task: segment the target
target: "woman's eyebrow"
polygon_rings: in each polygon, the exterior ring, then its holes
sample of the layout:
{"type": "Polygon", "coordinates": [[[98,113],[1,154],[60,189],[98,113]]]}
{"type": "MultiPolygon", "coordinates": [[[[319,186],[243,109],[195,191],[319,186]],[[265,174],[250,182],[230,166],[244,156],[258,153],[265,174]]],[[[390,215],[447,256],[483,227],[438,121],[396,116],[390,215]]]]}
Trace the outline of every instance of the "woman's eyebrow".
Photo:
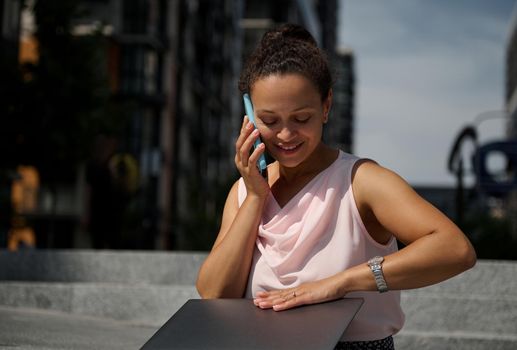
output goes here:
{"type": "Polygon", "coordinates": [[[275,114],[275,112],[273,111],[263,109],[259,109],[255,112],[258,113],[268,113],[275,114]]]}
{"type": "MultiPolygon", "coordinates": [[[[304,106],[302,106],[295,109],[289,112],[291,113],[300,111],[306,109],[314,109],[314,108],[308,105],[304,106]]],[[[258,113],[265,113],[276,114],[276,112],[274,111],[269,110],[265,109],[259,109],[255,112],[258,113]]]]}
{"type": "Polygon", "coordinates": [[[306,106],[302,106],[291,111],[291,112],[295,112],[300,111],[306,109],[314,109],[314,108],[308,105],[304,105],[306,106]]]}

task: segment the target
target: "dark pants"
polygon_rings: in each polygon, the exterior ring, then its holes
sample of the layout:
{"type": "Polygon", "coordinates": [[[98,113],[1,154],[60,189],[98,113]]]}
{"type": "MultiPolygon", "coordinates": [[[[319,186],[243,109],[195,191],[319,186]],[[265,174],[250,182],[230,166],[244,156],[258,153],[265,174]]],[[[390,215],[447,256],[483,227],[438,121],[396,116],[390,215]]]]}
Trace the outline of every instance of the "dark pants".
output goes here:
{"type": "Polygon", "coordinates": [[[369,341],[343,342],[339,342],[333,350],[394,350],[394,344],[392,336],[379,340],[369,341]]]}

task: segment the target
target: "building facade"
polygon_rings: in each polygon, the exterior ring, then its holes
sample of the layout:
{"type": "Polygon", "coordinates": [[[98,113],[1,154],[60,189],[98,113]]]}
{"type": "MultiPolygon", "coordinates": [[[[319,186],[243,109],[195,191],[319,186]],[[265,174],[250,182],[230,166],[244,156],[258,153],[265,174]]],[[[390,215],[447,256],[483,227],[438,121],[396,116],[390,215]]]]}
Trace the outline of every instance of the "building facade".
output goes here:
{"type": "MultiPolygon", "coordinates": [[[[173,0],[79,0],[82,15],[73,21],[73,35],[103,34],[105,40],[105,69],[109,80],[110,100],[126,107],[123,111],[127,127],[118,139],[118,152],[133,159],[126,171],[136,172],[137,191],[131,205],[137,208],[135,248],[196,250],[209,249],[216,236],[227,192],[238,176],[234,163],[234,141],[239,130],[244,112],[237,85],[243,62],[266,30],[285,22],[299,23],[309,29],[328,56],[337,73],[331,116],[324,135],[326,141],[348,152],[352,152],[354,83],[353,54],[349,51],[336,51],[337,1],[293,0],[274,1],[242,0],[173,0]]],[[[23,2],[14,0],[0,0],[0,20],[3,36],[7,28],[16,28],[6,10],[23,2]]],[[[79,193],[84,186],[78,185],[79,193]]]]}
{"type": "Polygon", "coordinates": [[[329,60],[336,69],[338,77],[334,90],[334,100],[330,120],[326,127],[325,138],[328,143],[339,147],[348,152],[352,151],[354,79],[353,56],[350,52],[336,51],[337,1],[265,1],[219,0],[215,1],[180,2],[177,53],[178,65],[175,125],[174,129],[175,151],[173,171],[174,190],[172,227],[174,247],[181,249],[209,249],[216,236],[220,218],[227,192],[238,177],[234,164],[234,141],[241,125],[244,112],[237,85],[242,64],[265,32],[272,27],[286,22],[297,23],[306,27],[315,37],[320,46],[328,52],[329,60]]]}
{"type": "MultiPolygon", "coordinates": [[[[506,50],[506,60],[505,79],[506,77],[505,92],[506,112],[508,116],[507,133],[508,140],[517,140],[517,3],[514,8],[510,26],[508,33],[508,38],[506,50]]],[[[507,203],[507,210],[513,237],[517,240],[517,189],[513,189],[508,196],[507,203]]],[[[513,164],[510,170],[514,179],[517,175],[517,164],[513,164]]]]}
{"type": "Polygon", "coordinates": [[[508,38],[506,52],[506,70],[505,79],[506,77],[505,94],[506,110],[509,116],[509,121],[507,131],[508,138],[517,138],[517,4],[514,9],[510,27],[508,34],[508,38]]]}
{"type": "Polygon", "coordinates": [[[22,4],[22,0],[0,0],[0,41],[2,52],[2,58],[6,58],[11,60],[11,63],[16,63],[19,43],[20,28],[20,24],[22,4]]]}

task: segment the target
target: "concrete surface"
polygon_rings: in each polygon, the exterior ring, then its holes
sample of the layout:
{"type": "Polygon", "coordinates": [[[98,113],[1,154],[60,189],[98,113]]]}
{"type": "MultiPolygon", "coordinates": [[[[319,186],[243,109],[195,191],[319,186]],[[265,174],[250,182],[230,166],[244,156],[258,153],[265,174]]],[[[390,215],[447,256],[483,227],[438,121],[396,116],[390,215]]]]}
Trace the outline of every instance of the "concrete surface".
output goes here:
{"type": "Polygon", "coordinates": [[[95,318],[44,310],[17,308],[0,307],[0,349],[74,349],[81,350],[96,349],[117,350],[138,349],[157,331],[155,327],[138,326],[106,319],[95,318]]]}
{"type": "Polygon", "coordinates": [[[145,285],[100,283],[26,282],[0,282],[0,305],[15,307],[24,307],[65,312],[81,315],[86,315],[126,321],[153,326],[160,326],[189,299],[197,299],[199,296],[194,286],[172,285],[168,286],[160,285],[145,285]]]}
{"type": "Polygon", "coordinates": [[[508,335],[494,334],[479,332],[472,333],[466,332],[452,332],[422,331],[412,331],[404,330],[402,333],[394,337],[395,348],[398,350],[454,350],[462,349],[469,350],[515,350],[517,343],[517,336],[513,335],[508,335]]]}
{"type": "MultiPolygon", "coordinates": [[[[65,251],[35,251],[23,253],[0,252],[0,349],[23,348],[32,349],[63,348],[94,349],[139,348],[186,300],[198,297],[194,284],[198,269],[206,254],[202,253],[153,252],[65,251]]],[[[517,349],[517,262],[493,261],[479,261],[474,269],[447,281],[430,287],[402,292],[402,306],[406,315],[406,326],[395,337],[396,349],[517,349]]]]}
{"type": "Polygon", "coordinates": [[[0,280],[19,281],[81,282],[95,282],[137,284],[194,285],[198,270],[207,253],[187,252],[173,252],[112,251],[76,250],[32,250],[21,252],[11,252],[4,250],[0,250],[0,280]]]}

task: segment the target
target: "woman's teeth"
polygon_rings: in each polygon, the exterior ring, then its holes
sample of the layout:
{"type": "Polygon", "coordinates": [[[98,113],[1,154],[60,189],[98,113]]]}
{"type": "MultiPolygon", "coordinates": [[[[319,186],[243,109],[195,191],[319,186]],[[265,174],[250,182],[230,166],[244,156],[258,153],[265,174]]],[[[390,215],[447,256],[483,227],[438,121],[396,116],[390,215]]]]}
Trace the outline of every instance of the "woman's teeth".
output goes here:
{"type": "Polygon", "coordinates": [[[300,145],[287,146],[283,145],[279,145],[277,146],[284,150],[288,151],[293,150],[299,146],[300,145]]]}

